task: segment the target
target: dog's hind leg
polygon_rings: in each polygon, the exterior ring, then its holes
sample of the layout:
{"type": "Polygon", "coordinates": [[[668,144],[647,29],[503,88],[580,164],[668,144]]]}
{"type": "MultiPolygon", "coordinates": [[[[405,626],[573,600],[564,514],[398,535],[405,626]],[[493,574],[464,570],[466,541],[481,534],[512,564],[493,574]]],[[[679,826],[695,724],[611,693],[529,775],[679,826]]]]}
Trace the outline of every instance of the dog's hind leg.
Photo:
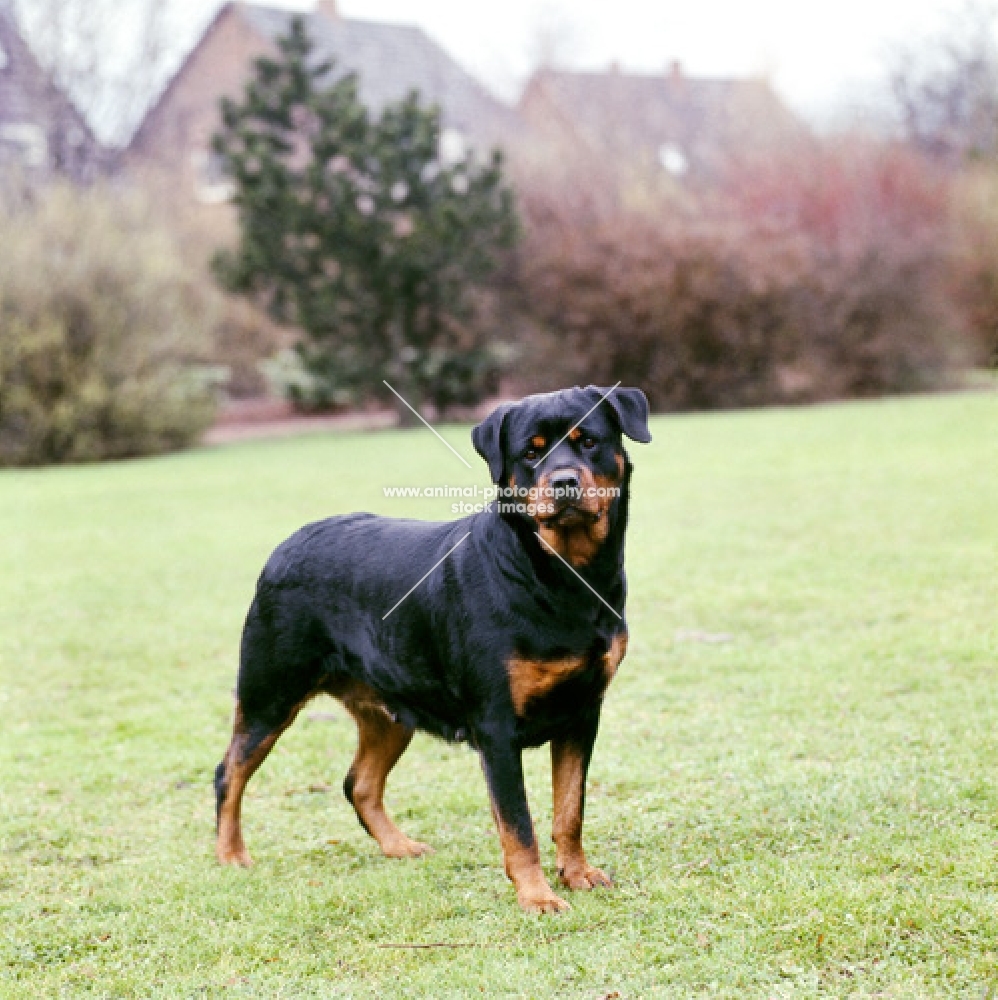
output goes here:
{"type": "Polygon", "coordinates": [[[293,722],[302,706],[319,690],[319,666],[306,636],[282,624],[272,603],[261,603],[259,594],[250,607],[242,637],[234,725],[230,744],[215,774],[217,834],[216,855],[221,863],[249,866],[252,862],[243,840],[240,821],[242,798],[246,785],[283,733],[293,722]]]}
{"type": "Polygon", "coordinates": [[[397,827],[385,809],[383,802],[383,793],[388,774],[410,743],[414,731],[390,719],[386,710],[375,701],[356,691],[342,697],[343,703],[355,720],[358,728],[358,749],[344,782],[344,793],[354,808],[361,824],[377,842],[385,856],[394,858],[417,857],[432,851],[430,846],[410,838],[397,827]]]}
{"type": "Polygon", "coordinates": [[[247,783],[265,759],[281,735],[292,723],[306,699],[301,699],[283,713],[277,713],[281,720],[248,718],[241,702],[237,701],[232,737],[225,755],[216,770],[215,780],[217,833],[216,855],[220,863],[250,867],[252,860],[245,846],[241,830],[241,802],[247,783]]]}

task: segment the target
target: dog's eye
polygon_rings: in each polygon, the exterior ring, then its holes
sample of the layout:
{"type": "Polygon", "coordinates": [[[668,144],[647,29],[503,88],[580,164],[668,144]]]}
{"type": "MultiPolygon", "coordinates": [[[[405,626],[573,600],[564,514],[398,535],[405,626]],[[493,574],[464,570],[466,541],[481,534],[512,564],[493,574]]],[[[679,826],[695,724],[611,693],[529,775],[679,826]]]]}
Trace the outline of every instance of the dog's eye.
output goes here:
{"type": "Polygon", "coordinates": [[[585,436],[582,441],[582,447],[587,450],[591,450],[597,446],[597,442],[594,438],[590,436],[585,436]]]}
{"type": "Polygon", "coordinates": [[[528,461],[532,461],[536,460],[539,456],[539,452],[534,448],[529,448],[524,454],[524,458],[528,461]]]}

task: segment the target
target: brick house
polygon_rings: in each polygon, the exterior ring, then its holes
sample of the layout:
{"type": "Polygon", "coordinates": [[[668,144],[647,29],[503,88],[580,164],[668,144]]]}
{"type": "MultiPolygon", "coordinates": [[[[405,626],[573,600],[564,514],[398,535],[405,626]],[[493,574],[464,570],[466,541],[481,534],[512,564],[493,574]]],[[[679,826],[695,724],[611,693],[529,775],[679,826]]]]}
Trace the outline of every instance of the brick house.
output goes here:
{"type": "Polygon", "coordinates": [[[675,63],[665,74],[630,74],[613,67],[609,72],[573,72],[545,69],[535,74],[525,89],[517,109],[536,134],[583,155],[637,169],[661,171],[688,183],[709,183],[730,166],[800,141],[808,134],[806,127],[782,102],[766,80],[758,79],[719,79],[687,77],[675,63]]]}
{"type": "Polygon", "coordinates": [[[340,17],[333,0],[319,0],[313,13],[303,15],[248,3],[225,3],[137,129],[128,151],[130,164],[160,170],[202,203],[222,202],[228,199],[229,189],[210,150],[211,137],[220,125],[219,103],[222,96],[239,96],[257,57],[276,54],[275,40],[287,33],[293,16],[303,16],[316,49],[316,60],[334,62],[334,74],[358,73],[361,100],[374,111],[417,88],[424,100],[441,106],[444,130],[443,141],[455,149],[465,146],[490,147],[508,142],[521,128],[516,114],[493,97],[418,27],[413,27],[340,17]]]}
{"type": "Polygon", "coordinates": [[[57,88],[35,58],[20,31],[14,14],[12,0],[0,0],[0,176],[10,170],[24,171],[33,176],[46,176],[57,172],[77,181],[92,180],[100,170],[103,158],[101,148],[83,117],[64,93],[57,88]]]}

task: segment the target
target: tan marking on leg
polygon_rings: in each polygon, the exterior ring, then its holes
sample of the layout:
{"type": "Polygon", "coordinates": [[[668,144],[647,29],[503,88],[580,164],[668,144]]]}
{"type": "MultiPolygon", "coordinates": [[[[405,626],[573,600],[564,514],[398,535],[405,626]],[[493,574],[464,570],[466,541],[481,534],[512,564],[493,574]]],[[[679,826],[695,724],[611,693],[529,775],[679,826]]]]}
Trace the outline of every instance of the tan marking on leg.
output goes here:
{"type": "Polygon", "coordinates": [[[417,857],[433,851],[429,845],[410,838],[399,829],[384,808],[383,795],[387,776],[411,741],[413,731],[392,720],[384,706],[371,689],[359,684],[353,686],[341,696],[344,705],[354,718],[358,729],[358,748],[346,780],[348,796],[363,826],[377,842],[385,856],[394,858],[417,857]]]}
{"type": "Polygon", "coordinates": [[[613,882],[603,871],[588,864],[582,844],[583,809],[585,786],[585,771],[583,755],[579,748],[564,740],[551,740],[553,798],[554,802],[552,837],[556,846],[556,859],[560,880],[567,887],[574,890],[585,890],[600,886],[610,886],[613,882]]]}
{"type": "Polygon", "coordinates": [[[570,677],[584,669],[586,661],[584,656],[571,656],[545,661],[512,655],[507,664],[512,698],[515,711],[518,715],[522,715],[530,702],[547,694],[570,677]]]}
{"type": "Polygon", "coordinates": [[[225,795],[219,810],[216,843],[216,858],[224,865],[237,865],[248,867],[252,865],[252,859],[244,843],[241,828],[241,803],[247,783],[262,763],[281,735],[293,722],[305,701],[294,707],[283,725],[265,737],[246,759],[240,759],[249,738],[240,706],[237,702],[232,738],[224,759],[224,773],[225,795]]]}
{"type": "Polygon", "coordinates": [[[505,872],[515,887],[518,903],[524,911],[536,913],[555,913],[570,909],[570,904],[556,895],[550,886],[541,867],[538,847],[536,843],[531,846],[524,845],[515,832],[504,824],[496,807],[493,802],[493,814],[501,842],[505,872]]]}

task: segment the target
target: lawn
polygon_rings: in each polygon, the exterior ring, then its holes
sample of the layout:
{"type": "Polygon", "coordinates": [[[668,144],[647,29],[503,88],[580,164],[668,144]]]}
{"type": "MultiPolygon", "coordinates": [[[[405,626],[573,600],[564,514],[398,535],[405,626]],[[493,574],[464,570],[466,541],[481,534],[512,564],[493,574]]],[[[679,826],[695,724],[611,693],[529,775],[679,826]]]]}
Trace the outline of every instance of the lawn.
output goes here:
{"type": "MultiPolygon", "coordinates": [[[[390,780],[388,801],[406,832],[438,848],[431,858],[405,862],[382,859],[338,790],[353,752],[354,726],[333,700],[313,702],[251,783],[244,817],[254,870],[222,870],[214,863],[211,774],[227,743],[239,629],[258,572],[271,547],[306,520],[359,508],[407,516],[450,518],[450,499],[385,499],[382,486],[487,483],[464,427],[446,427],[445,436],[474,466],[471,472],[425,430],[330,436],[232,446],[119,465],[0,473],[0,996],[147,997],[658,997],[998,997],[998,393],[799,409],[656,418],[653,445],[631,447],[636,470],[629,545],[631,650],[609,694],[593,766],[586,835],[592,861],[615,874],[615,890],[571,895],[572,912],[547,919],[522,915],[502,872],[481,772],[471,751],[418,736],[390,780]]],[[[528,782],[546,868],[552,867],[547,752],[528,753],[528,782]]]]}

